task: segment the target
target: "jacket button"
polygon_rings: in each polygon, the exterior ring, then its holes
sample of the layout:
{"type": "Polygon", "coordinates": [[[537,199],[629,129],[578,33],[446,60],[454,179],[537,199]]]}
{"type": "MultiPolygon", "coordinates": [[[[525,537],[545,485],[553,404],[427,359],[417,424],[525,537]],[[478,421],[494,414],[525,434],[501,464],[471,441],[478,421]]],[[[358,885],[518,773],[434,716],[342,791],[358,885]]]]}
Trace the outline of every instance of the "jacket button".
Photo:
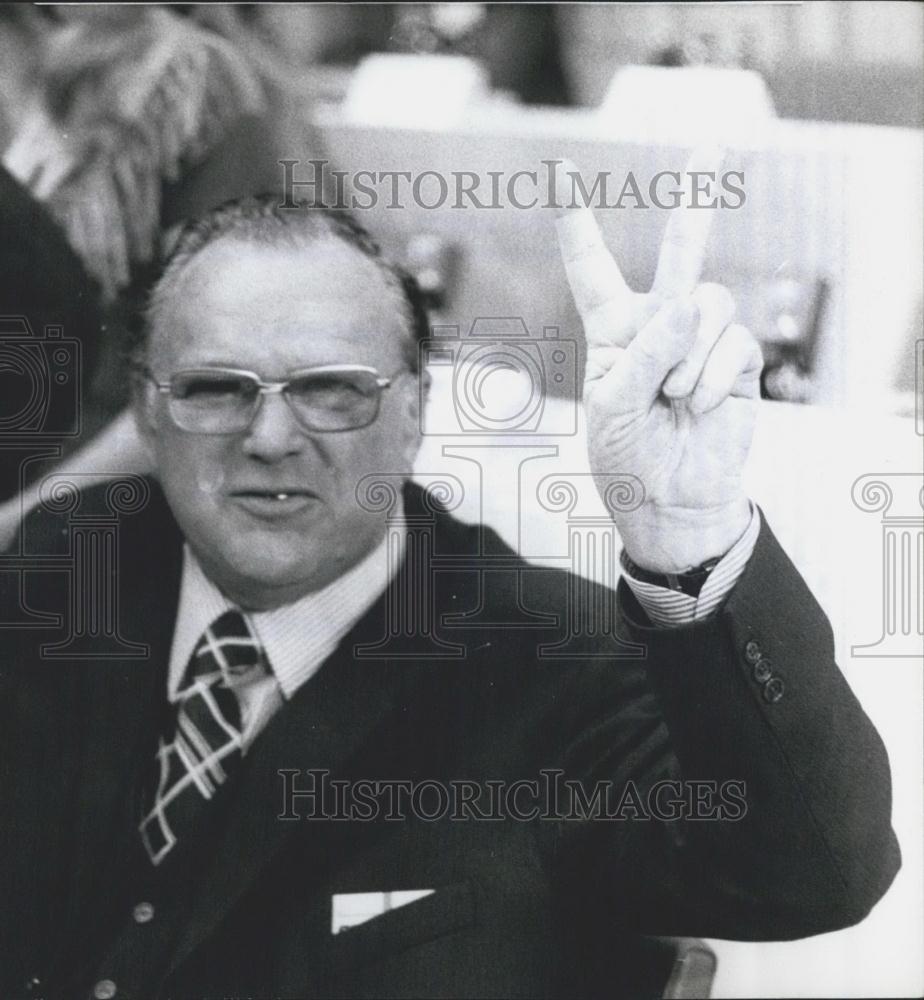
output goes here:
{"type": "Polygon", "coordinates": [[[744,647],[744,657],[749,664],[755,664],[760,660],[762,653],[760,645],[754,640],[749,640],[744,647]]]}
{"type": "Polygon", "coordinates": [[[149,922],[153,919],[155,911],[152,903],[146,902],[140,902],[134,906],[132,913],[134,921],[138,924],[144,924],[149,922]]]}
{"type": "Polygon", "coordinates": [[[765,683],[763,690],[763,696],[768,703],[777,703],[783,696],[785,690],[785,686],[781,678],[777,677],[773,677],[765,683]]]}
{"type": "Polygon", "coordinates": [[[770,660],[765,658],[761,658],[753,665],[753,677],[759,683],[763,683],[769,680],[772,675],[772,665],[770,660]]]}
{"type": "Polygon", "coordinates": [[[94,985],[93,996],[96,1000],[112,1000],[116,997],[117,989],[115,982],[110,979],[102,979],[94,985]]]}
{"type": "Polygon", "coordinates": [[[26,981],[25,988],[27,994],[32,995],[42,986],[42,982],[38,976],[33,975],[26,981]]]}

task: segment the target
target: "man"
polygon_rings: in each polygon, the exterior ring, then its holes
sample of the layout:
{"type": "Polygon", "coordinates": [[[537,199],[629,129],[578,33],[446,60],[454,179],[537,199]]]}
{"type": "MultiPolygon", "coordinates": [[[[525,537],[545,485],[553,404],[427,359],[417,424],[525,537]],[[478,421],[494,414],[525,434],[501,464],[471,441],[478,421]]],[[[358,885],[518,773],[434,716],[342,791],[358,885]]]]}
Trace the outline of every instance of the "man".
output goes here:
{"type": "MultiPolygon", "coordinates": [[[[492,533],[456,522],[409,483],[402,495],[405,551],[390,561],[382,506],[359,501],[367,476],[410,476],[418,444],[417,344],[428,331],[412,285],[389,268],[364,232],[338,213],[278,210],[271,198],[227,205],[185,232],[152,299],[146,341],[138,350],[136,417],[157,474],[150,503],[120,523],[117,584],[121,636],[150,646],[148,659],[53,660],[41,655],[54,630],[22,630],[5,636],[2,692],[4,996],[128,997],[359,996],[644,996],[633,963],[637,934],[782,939],[833,930],[861,920],[889,885],[898,867],[885,750],[832,660],[832,635],[823,614],[739,484],[757,397],[758,353],[718,287],[697,285],[705,234],[697,213],[674,213],[651,294],[630,293],[584,209],[559,219],[563,258],[589,340],[585,400],[593,472],[630,472],[645,488],[641,506],[615,515],[627,557],[617,597],[621,640],[646,655],[614,659],[602,639],[589,639],[592,657],[542,658],[539,647],[560,637],[570,578],[559,571],[530,570],[492,533]],[[444,635],[464,656],[368,656],[423,591],[436,622],[457,621],[444,635]],[[409,540],[422,519],[434,524],[434,548],[461,565],[412,584],[419,554],[409,540]],[[598,801],[531,808],[539,773],[561,775],[598,801]],[[483,543],[516,573],[522,588],[483,590],[474,556],[483,543]],[[514,621],[517,602],[556,626],[466,630],[463,615],[479,606],[493,622],[514,621]],[[463,788],[468,808],[439,809],[440,788],[463,788]],[[726,789],[725,811],[688,789],[726,789]],[[339,783],[337,796],[319,792],[322,774],[339,783]],[[383,804],[377,789],[411,789],[383,804]]],[[[67,553],[68,531],[60,515],[44,511],[23,528],[28,552],[67,553]]],[[[36,574],[23,598],[31,612],[63,610],[67,596],[51,574],[36,574]]]]}

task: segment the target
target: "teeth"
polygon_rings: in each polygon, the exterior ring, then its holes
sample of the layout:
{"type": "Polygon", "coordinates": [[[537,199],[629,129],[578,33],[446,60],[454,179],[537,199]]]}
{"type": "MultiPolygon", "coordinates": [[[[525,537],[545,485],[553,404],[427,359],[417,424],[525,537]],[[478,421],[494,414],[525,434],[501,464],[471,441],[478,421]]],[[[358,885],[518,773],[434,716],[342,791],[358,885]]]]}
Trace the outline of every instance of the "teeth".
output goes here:
{"type": "Polygon", "coordinates": [[[289,495],[288,493],[278,493],[275,495],[275,499],[280,500],[284,500],[288,499],[289,495]]]}

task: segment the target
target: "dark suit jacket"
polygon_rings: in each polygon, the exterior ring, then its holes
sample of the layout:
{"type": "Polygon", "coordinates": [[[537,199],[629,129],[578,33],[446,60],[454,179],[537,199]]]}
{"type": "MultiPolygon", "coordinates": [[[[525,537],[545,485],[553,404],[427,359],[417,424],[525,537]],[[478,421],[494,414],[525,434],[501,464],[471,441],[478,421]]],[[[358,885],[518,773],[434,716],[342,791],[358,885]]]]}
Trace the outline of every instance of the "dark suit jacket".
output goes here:
{"type": "MultiPolygon", "coordinates": [[[[430,579],[439,638],[465,646],[462,658],[360,658],[354,651],[386,636],[387,601],[382,598],[258,738],[237,777],[213,805],[212,826],[158,873],[138,861],[139,791],[165,718],[166,671],[180,578],[182,539],[157,489],[149,504],[118,526],[117,575],[110,579],[123,639],[148,644],[148,658],[51,659],[38,648],[61,638],[51,627],[4,631],[0,699],[2,996],[16,996],[34,975],[33,996],[85,997],[101,977],[115,981],[119,997],[500,996],[637,996],[645,992],[630,970],[640,934],[785,940],[840,928],[861,920],[888,887],[901,861],[890,823],[890,778],[882,743],[834,663],[829,622],[764,523],[749,567],[720,612],[706,623],[670,630],[653,629],[624,583],[615,601],[622,640],[643,645],[645,656],[628,656],[599,630],[564,658],[537,654],[538,647],[587,630],[575,617],[577,588],[598,612],[612,594],[561,572],[528,568],[493,533],[436,515],[434,548],[446,558],[430,579]],[[305,790],[308,768],[329,769],[332,779],[508,783],[558,769],[588,790],[606,780],[610,806],[632,780],[641,797],[663,777],[744,782],[746,814],[736,820],[550,819],[411,818],[342,821],[306,818],[313,805],[306,797],[285,803],[283,769],[305,790]],[[429,888],[436,893],[336,935],[330,933],[333,894],[429,888]],[[484,574],[451,565],[484,550],[506,558],[507,572],[484,574]],[[766,662],[785,687],[778,700],[767,700],[766,662]],[[136,924],[131,910],[141,900],[154,904],[154,919],[136,924]]],[[[4,620],[22,605],[68,613],[65,571],[31,573],[23,599],[13,572],[2,573],[4,620]]],[[[77,538],[61,518],[43,512],[26,524],[27,552],[68,553],[77,538]]],[[[438,799],[421,797],[420,810],[439,813],[438,799]]],[[[423,509],[419,490],[408,490],[409,509],[423,509]]]]}

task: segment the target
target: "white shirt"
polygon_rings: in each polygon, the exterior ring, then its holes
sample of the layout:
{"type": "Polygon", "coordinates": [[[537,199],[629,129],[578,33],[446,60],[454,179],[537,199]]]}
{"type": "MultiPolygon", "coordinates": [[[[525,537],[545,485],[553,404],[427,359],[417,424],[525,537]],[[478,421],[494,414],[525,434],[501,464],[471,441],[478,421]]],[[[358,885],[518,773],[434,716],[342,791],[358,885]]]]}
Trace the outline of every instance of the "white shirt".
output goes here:
{"type": "MultiPolygon", "coordinates": [[[[370,554],[327,586],[288,605],[266,612],[246,612],[245,616],[266,654],[272,672],[256,682],[236,688],[241,706],[244,752],[273,715],[319,668],[353,626],[383,593],[399,566],[399,559],[388,565],[388,542],[396,530],[401,536],[397,551],[404,552],[404,533],[403,510],[399,510],[397,525],[370,554]]],[[[175,703],[193,650],[207,627],[226,611],[239,608],[227,599],[207,576],[188,545],[184,545],[182,573],[178,612],[169,662],[168,681],[168,699],[175,703]]]]}

